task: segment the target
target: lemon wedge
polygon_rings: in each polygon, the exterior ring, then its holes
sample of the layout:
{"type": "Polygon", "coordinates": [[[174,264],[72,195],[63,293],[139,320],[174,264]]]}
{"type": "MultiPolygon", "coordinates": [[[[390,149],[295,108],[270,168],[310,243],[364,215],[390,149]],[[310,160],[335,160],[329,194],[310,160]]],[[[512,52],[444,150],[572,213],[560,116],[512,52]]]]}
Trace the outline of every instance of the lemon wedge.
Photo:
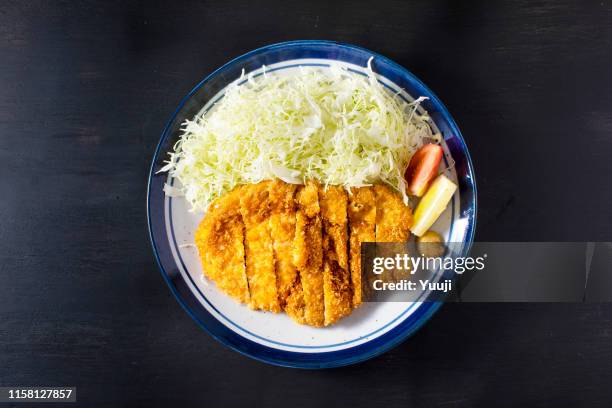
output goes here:
{"type": "Polygon", "coordinates": [[[426,233],[433,224],[443,212],[453,196],[458,186],[444,175],[440,174],[433,182],[417,206],[414,217],[414,221],[411,230],[416,236],[421,236],[426,233]]]}

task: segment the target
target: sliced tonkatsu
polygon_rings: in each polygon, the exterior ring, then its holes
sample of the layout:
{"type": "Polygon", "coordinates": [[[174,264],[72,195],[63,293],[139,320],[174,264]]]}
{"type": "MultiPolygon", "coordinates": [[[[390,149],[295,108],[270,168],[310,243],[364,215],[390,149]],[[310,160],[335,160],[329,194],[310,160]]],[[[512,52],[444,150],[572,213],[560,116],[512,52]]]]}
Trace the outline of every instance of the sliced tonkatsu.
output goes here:
{"type": "Polygon", "coordinates": [[[318,195],[318,183],[310,181],[299,187],[296,196],[297,211],[296,216],[296,231],[294,243],[294,263],[298,269],[303,291],[304,303],[304,323],[314,326],[324,326],[324,311],[323,276],[322,265],[323,261],[322,244],[322,227],[318,195]]]}
{"type": "MultiPolygon", "coordinates": [[[[396,243],[396,245],[379,246],[377,250],[383,252],[377,252],[376,256],[386,257],[391,256],[404,250],[402,243],[409,240],[413,217],[411,208],[405,204],[401,196],[386,185],[381,184],[373,186],[376,198],[376,218],[375,239],[377,243],[396,243]]],[[[408,277],[409,271],[404,271],[394,270],[380,276],[383,281],[398,281],[408,277]]],[[[371,274],[369,278],[374,278],[371,274]]]]}
{"type": "Polygon", "coordinates": [[[244,239],[244,228],[240,211],[240,197],[242,188],[238,188],[214,201],[211,205],[207,214],[199,226],[195,234],[195,243],[199,249],[199,253],[205,275],[216,283],[223,292],[243,303],[248,303],[250,299],[245,267],[245,255],[243,243],[244,239]]]}
{"type": "Polygon", "coordinates": [[[278,296],[274,257],[273,241],[270,230],[269,219],[271,208],[271,203],[269,195],[269,186],[272,181],[266,181],[256,184],[244,186],[240,192],[240,210],[245,229],[244,240],[246,274],[250,293],[249,308],[277,312],[281,311],[278,296]]]}
{"type": "Polygon", "coordinates": [[[361,242],[375,242],[376,203],[376,199],[374,189],[370,187],[352,188],[349,197],[348,214],[350,229],[349,241],[350,247],[349,259],[351,279],[353,290],[353,307],[357,307],[363,302],[362,283],[361,258],[361,242]]]}
{"type": "Polygon", "coordinates": [[[313,180],[303,185],[293,185],[277,180],[238,187],[214,202],[196,231],[195,241],[199,251],[204,273],[225,293],[253,309],[274,312],[284,311],[298,323],[319,327],[332,325],[368,299],[367,282],[363,281],[361,268],[362,242],[404,242],[409,239],[412,213],[399,194],[385,185],[354,188],[349,193],[341,186],[323,186],[313,180]]]}
{"type": "Polygon", "coordinates": [[[291,318],[300,323],[304,323],[304,302],[300,277],[293,260],[293,249],[296,227],[296,210],[295,193],[298,185],[288,184],[278,179],[269,184],[270,215],[269,220],[269,225],[273,243],[276,276],[278,297],[280,306],[291,318]]]}
{"type": "Polygon", "coordinates": [[[376,242],[406,242],[410,237],[410,228],[412,224],[412,210],[403,201],[401,196],[386,185],[381,184],[373,186],[376,198],[376,219],[375,238],[376,242]]]}
{"type": "Polygon", "coordinates": [[[324,316],[324,322],[326,326],[334,323],[341,318],[351,313],[352,309],[352,298],[353,294],[348,263],[348,219],[347,215],[348,197],[344,188],[336,186],[328,186],[327,188],[319,187],[319,201],[323,231],[323,284],[325,311],[324,316]]]}

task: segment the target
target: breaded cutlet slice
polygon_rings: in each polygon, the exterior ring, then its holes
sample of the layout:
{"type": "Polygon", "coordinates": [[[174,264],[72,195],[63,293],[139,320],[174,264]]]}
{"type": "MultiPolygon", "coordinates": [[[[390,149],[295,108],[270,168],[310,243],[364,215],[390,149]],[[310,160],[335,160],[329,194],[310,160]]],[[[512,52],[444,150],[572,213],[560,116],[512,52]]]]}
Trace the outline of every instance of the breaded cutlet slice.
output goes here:
{"type": "Polygon", "coordinates": [[[294,263],[298,270],[303,291],[304,307],[304,323],[319,327],[324,325],[324,307],[322,257],[322,227],[318,197],[318,183],[309,180],[304,186],[299,187],[296,196],[297,211],[296,216],[296,233],[294,243],[294,263]]]}
{"type": "Polygon", "coordinates": [[[243,188],[239,187],[214,201],[196,231],[195,236],[195,241],[202,264],[204,275],[216,283],[217,287],[230,296],[242,303],[248,303],[250,299],[244,261],[245,253],[243,244],[244,238],[244,227],[240,212],[240,195],[243,188]]]}
{"type": "Polygon", "coordinates": [[[240,195],[240,210],[245,228],[245,237],[244,241],[246,274],[250,293],[249,308],[275,312],[280,312],[281,308],[278,299],[276,274],[275,270],[273,242],[268,219],[270,214],[269,181],[264,181],[259,183],[244,186],[240,195]]]}
{"type": "MultiPolygon", "coordinates": [[[[396,243],[396,245],[387,245],[383,247],[377,247],[377,251],[376,256],[384,257],[393,256],[401,251],[403,247],[402,243],[408,242],[410,235],[410,227],[412,226],[413,218],[412,211],[409,206],[405,205],[401,195],[388,186],[383,184],[373,186],[376,197],[376,229],[375,234],[377,243],[396,243]]],[[[406,270],[394,270],[386,272],[378,277],[384,281],[399,281],[408,277],[410,272],[406,270]]],[[[369,278],[374,278],[371,274],[369,278]]]]}
{"type": "Polygon", "coordinates": [[[380,184],[374,186],[376,198],[376,228],[375,232],[376,238],[376,242],[405,242],[409,240],[410,236],[410,227],[412,226],[413,218],[412,212],[409,206],[405,205],[401,195],[393,190],[387,185],[380,184]]]}
{"type": "Polygon", "coordinates": [[[357,307],[363,302],[361,264],[361,242],[375,242],[376,203],[376,199],[373,187],[359,187],[357,188],[352,188],[349,197],[348,213],[349,223],[349,263],[353,293],[353,307],[357,307]]]}
{"type": "Polygon", "coordinates": [[[273,243],[278,295],[280,307],[294,320],[299,323],[304,323],[304,303],[301,282],[297,269],[293,261],[293,249],[296,226],[296,204],[294,199],[297,185],[289,184],[277,179],[269,184],[269,197],[271,208],[269,220],[269,225],[273,243]]]}
{"type": "Polygon", "coordinates": [[[323,231],[323,284],[325,311],[324,316],[324,322],[326,326],[332,324],[352,312],[352,298],[351,279],[348,264],[348,232],[347,213],[348,199],[347,194],[343,187],[329,186],[327,188],[319,187],[319,201],[323,231]]]}

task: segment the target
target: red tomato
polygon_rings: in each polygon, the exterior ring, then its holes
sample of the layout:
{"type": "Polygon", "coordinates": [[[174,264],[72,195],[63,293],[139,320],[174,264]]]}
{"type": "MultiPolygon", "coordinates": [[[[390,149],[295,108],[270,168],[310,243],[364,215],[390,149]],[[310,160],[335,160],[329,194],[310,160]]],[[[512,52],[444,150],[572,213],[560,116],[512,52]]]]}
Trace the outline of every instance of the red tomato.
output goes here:
{"type": "Polygon", "coordinates": [[[411,159],[405,174],[405,178],[408,184],[408,193],[415,196],[420,197],[426,192],[430,182],[436,175],[442,158],[443,152],[441,146],[434,144],[426,144],[417,150],[411,159]]]}

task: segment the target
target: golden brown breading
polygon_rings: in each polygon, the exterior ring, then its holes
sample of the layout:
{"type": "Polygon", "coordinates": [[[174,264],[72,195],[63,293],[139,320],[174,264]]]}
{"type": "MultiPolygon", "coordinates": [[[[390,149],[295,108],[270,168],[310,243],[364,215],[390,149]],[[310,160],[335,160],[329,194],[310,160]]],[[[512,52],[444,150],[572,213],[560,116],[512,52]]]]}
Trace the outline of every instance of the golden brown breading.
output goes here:
{"type": "Polygon", "coordinates": [[[299,323],[304,323],[304,303],[301,283],[298,272],[293,262],[293,249],[296,225],[296,205],[294,199],[297,186],[277,179],[269,184],[269,198],[271,206],[271,211],[269,219],[269,224],[274,247],[275,267],[277,279],[278,298],[281,307],[291,318],[299,323]]]}
{"type": "Polygon", "coordinates": [[[214,201],[205,217],[200,224],[195,235],[195,242],[197,246],[205,275],[216,283],[223,292],[243,303],[248,303],[250,299],[244,262],[245,255],[243,243],[244,229],[240,212],[240,201],[241,187],[236,189],[214,201]]]}
{"type": "Polygon", "coordinates": [[[296,232],[294,244],[294,262],[299,272],[302,287],[305,310],[304,315],[304,322],[309,325],[318,326],[324,326],[324,307],[322,257],[322,228],[318,195],[318,184],[310,180],[306,185],[299,188],[296,195],[297,210],[296,215],[296,232]]]}
{"type": "MultiPolygon", "coordinates": [[[[317,182],[309,181],[303,186],[295,186],[276,180],[238,187],[215,201],[198,227],[195,236],[204,272],[222,291],[255,309],[277,312],[284,310],[294,321],[319,327],[332,324],[366,300],[370,292],[361,272],[361,242],[401,242],[408,241],[412,217],[411,209],[404,204],[400,195],[384,185],[351,189],[350,195],[340,186],[330,186],[324,190],[317,182]]],[[[404,247],[390,247],[386,249],[391,255],[404,247]]],[[[399,278],[393,272],[389,279],[399,278]]]]}
{"type": "MultiPolygon", "coordinates": [[[[384,247],[378,247],[376,256],[384,257],[393,256],[403,250],[403,246],[399,244],[409,241],[410,235],[410,228],[413,220],[411,208],[404,204],[402,197],[388,186],[383,184],[374,186],[376,198],[376,242],[393,243],[398,243],[397,245],[387,245],[384,247]]],[[[410,272],[405,270],[389,270],[378,276],[378,278],[389,282],[394,281],[398,282],[409,277],[410,272]]],[[[375,278],[372,274],[369,278],[375,278]]]]}
{"type": "Polygon", "coordinates": [[[270,228],[268,220],[271,211],[270,206],[269,189],[270,181],[265,181],[257,184],[245,186],[241,191],[240,198],[241,213],[245,228],[245,238],[244,242],[246,274],[250,293],[249,307],[278,313],[281,309],[278,299],[276,273],[275,274],[273,240],[270,233],[270,228]]]}
{"type": "Polygon", "coordinates": [[[410,228],[412,224],[412,211],[403,201],[401,196],[397,192],[393,191],[386,185],[375,185],[374,189],[376,196],[376,242],[405,242],[409,240],[410,236],[410,228]]]}
{"type": "Polygon", "coordinates": [[[349,197],[349,203],[348,210],[350,234],[350,253],[349,260],[350,264],[351,280],[353,287],[353,307],[357,307],[363,302],[361,267],[361,242],[375,242],[376,201],[373,187],[368,187],[352,188],[349,197]]]}
{"type": "Polygon", "coordinates": [[[348,267],[348,256],[347,243],[348,239],[347,220],[347,211],[348,197],[344,188],[336,186],[330,186],[326,189],[321,187],[319,191],[319,201],[323,230],[323,283],[325,310],[324,314],[326,326],[331,324],[350,313],[352,309],[352,294],[350,273],[348,267]]]}

